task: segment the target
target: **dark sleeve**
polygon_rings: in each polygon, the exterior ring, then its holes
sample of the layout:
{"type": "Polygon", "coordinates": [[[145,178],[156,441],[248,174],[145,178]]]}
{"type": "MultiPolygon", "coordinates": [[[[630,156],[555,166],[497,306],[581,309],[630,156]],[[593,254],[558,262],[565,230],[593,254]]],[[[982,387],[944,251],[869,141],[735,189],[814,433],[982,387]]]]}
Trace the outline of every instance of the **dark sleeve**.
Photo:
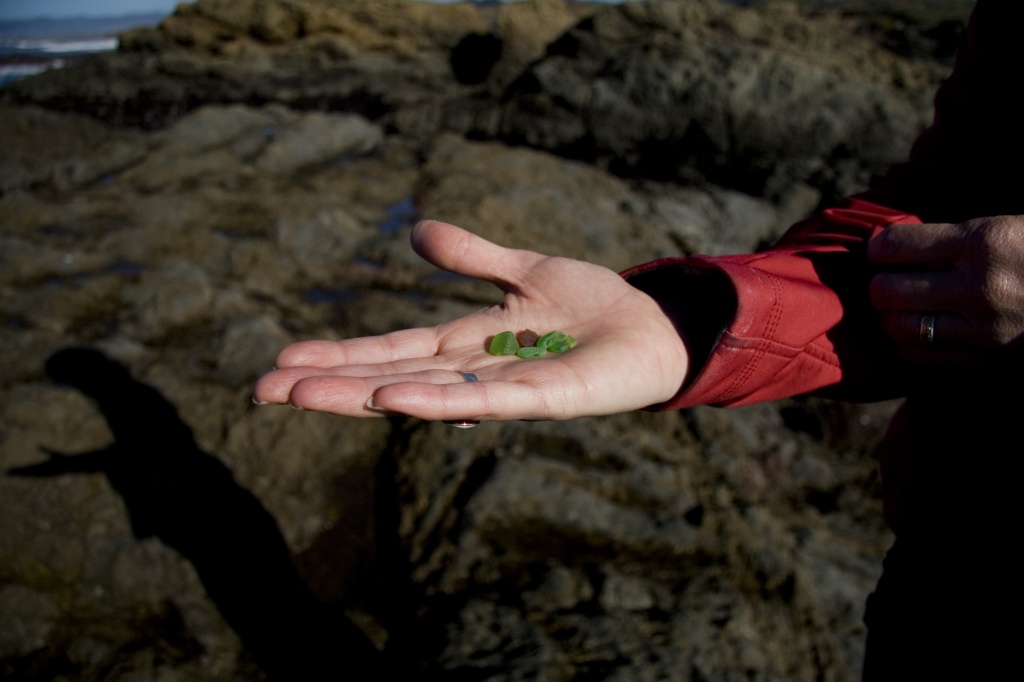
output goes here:
{"type": "Polygon", "coordinates": [[[1020,93],[1024,84],[1024,51],[1020,42],[1024,25],[1024,2],[1012,0],[978,0],[952,73],[939,89],[935,99],[935,111],[932,124],[915,142],[908,161],[891,168],[882,184],[864,197],[872,201],[897,208],[919,216],[926,222],[957,222],[985,216],[1024,214],[1024,111],[1020,104],[1020,93]]]}

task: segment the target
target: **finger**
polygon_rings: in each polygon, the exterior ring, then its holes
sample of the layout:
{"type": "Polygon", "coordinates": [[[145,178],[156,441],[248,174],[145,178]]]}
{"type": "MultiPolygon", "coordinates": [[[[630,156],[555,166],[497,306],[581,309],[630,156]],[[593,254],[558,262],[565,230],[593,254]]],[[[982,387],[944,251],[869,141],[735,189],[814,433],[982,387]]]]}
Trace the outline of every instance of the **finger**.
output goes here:
{"type": "Polygon", "coordinates": [[[869,289],[872,304],[879,310],[885,312],[961,309],[968,294],[955,273],[948,271],[916,272],[903,273],[889,272],[877,274],[871,278],[869,289]]]}
{"type": "Polygon", "coordinates": [[[901,224],[893,225],[882,231],[868,243],[867,254],[869,263],[882,266],[923,266],[942,267],[951,265],[963,249],[964,233],[956,224],[936,223],[928,224],[901,224]]]}
{"type": "Polygon", "coordinates": [[[253,398],[257,403],[271,403],[282,404],[288,402],[293,386],[301,381],[312,378],[376,379],[374,387],[398,381],[408,381],[419,375],[430,376],[435,372],[439,378],[430,382],[443,383],[462,380],[459,372],[467,368],[478,374],[510,362],[511,358],[491,356],[473,350],[462,353],[452,353],[444,357],[430,356],[377,364],[358,364],[327,367],[303,366],[280,368],[266,374],[259,379],[254,387],[253,398]]]}
{"type": "MultiPolygon", "coordinates": [[[[354,390],[362,391],[363,403],[374,390],[385,383],[388,376],[407,377],[417,374],[413,373],[387,375],[381,372],[358,374],[347,374],[340,368],[297,367],[273,371],[260,378],[256,383],[253,393],[253,400],[260,404],[286,404],[290,402],[292,394],[298,384],[304,381],[314,379],[327,383],[333,382],[339,386],[350,386],[354,390]]],[[[453,373],[447,370],[436,370],[447,373],[450,381],[453,373]]]]}
{"type": "Polygon", "coordinates": [[[430,420],[463,420],[557,419],[569,417],[569,405],[567,401],[551,400],[559,395],[526,383],[510,381],[484,381],[486,382],[439,385],[420,383],[400,383],[390,384],[379,389],[373,394],[373,403],[377,408],[430,420]]]}
{"type": "Polygon", "coordinates": [[[292,383],[283,383],[275,387],[259,388],[257,394],[263,403],[289,404],[295,407],[324,411],[347,416],[378,416],[381,410],[375,410],[368,404],[375,391],[393,383],[434,385],[466,383],[465,376],[456,370],[434,369],[428,371],[391,375],[379,375],[363,377],[336,376],[323,374],[295,377],[292,383]]]}
{"type": "Polygon", "coordinates": [[[967,349],[958,349],[911,347],[901,348],[900,355],[913,364],[934,367],[940,367],[946,370],[953,368],[981,367],[990,365],[990,358],[986,354],[967,349]]]}
{"type": "Polygon", "coordinates": [[[901,313],[882,314],[881,319],[882,328],[887,336],[903,346],[934,350],[945,350],[966,345],[972,341],[972,329],[965,319],[956,314],[948,313],[934,314],[934,323],[932,327],[932,343],[927,343],[923,337],[922,322],[927,313],[901,313]]]}
{"type": "Polygon", "coordinates": [[[545,257],[533,252],[506,248],[493,243],[474,234],[450,224],[434,221],[424,221],[414,227],[411,238],[413,248],[422,257],[436,266],[454,273],[490,282],[507,291],[519,287],[529,269],[545,257]]]}
{"type": "Polygon", "coordinates": [[[303,366],[310,367],[333,367],[343,365],[385,363],[410,358],[436,355],[438,347],[438,336],[434,328],[419,328],[393,332],[382,336],[354,338],[338,342],[328,341],[311,341],[292,344],[281,351],[276,358],[275,367],[282,368],[303,366]]]}

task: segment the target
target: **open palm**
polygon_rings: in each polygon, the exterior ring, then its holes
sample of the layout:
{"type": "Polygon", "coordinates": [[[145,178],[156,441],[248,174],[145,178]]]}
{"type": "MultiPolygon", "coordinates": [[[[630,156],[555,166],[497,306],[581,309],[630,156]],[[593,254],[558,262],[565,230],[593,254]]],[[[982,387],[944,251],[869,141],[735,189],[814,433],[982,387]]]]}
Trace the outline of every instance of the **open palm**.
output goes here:
{"type": "Polygon", "coordinates": [[[391,412],[435,420],[562,419],[627,411],[668,400],[679,390],[687,369],[687,354],[677,331],[653,299],[628,284],[615,272],[594,264],[501,247],[454,226],[431,221],[416,225],[412,238],[414,249],[429,262],[452,272],[492,282],[506,292],[502,304],[438,325],[337,342],[313,341],[293,344],[279,354],[274,371],[259,379],[253,398],[260,403],[289,403],[293,406],[350,416],[376,416],[391,412]],[[487,341],[505,329],[517,332],[529,328],[543,334],[554,329],[573,335],[579,343],[573,350],[532,360],[488,354],[487,341]],[[466,382],[460,372],[473,372],[480,381],[466,382]]]}

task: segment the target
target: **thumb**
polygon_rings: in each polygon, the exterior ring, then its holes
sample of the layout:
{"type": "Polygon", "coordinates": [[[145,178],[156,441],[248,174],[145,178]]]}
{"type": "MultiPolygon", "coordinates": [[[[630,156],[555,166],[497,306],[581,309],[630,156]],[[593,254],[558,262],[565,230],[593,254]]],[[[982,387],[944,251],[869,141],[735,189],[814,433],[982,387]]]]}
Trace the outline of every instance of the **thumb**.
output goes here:
{"type": "Polygon", "coordinates": [[[422,257],[433,265],[453,273],[491,282],[506,291],[517,288],[522,284],[529,269],[545,257],[533,252],[502,247],[472,233],[450,224],[429,220],[418,223],[412,230],[411,241],[414,250],[422,257]]]}

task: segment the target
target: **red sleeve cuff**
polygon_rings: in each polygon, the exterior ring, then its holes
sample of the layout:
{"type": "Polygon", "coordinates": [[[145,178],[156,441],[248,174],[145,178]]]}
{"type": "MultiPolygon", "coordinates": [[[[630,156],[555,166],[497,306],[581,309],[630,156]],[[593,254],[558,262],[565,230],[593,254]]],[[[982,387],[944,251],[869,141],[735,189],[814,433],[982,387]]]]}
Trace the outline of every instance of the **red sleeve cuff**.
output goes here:
{"type": "MultiPolygon", "coordinates": [[[[736,406],[846,385],[854,399],[861,390],[878,390],[877,372],[897,362],[894,346],[883,336],[868,297],[869,274],[865,253],[866,241],[890,224],[921,222],[914,216],[853,198],[843,206],[820,213],[792,227],[772,249],[753,255],[666,259],[634,267],[622,274],[629,279],[663,268],[683,265],[698,269],[714,269],[724,274],[735,292],[735,312],[705,360],[676,397],[654,409],[676,409],[700,404],[736,406]]],[[[663,290],[650,293],[657,299],[676,294],[663,290]]],[[[675,301],[674,306],[686,306],[686,302],[675,301]]]]}

